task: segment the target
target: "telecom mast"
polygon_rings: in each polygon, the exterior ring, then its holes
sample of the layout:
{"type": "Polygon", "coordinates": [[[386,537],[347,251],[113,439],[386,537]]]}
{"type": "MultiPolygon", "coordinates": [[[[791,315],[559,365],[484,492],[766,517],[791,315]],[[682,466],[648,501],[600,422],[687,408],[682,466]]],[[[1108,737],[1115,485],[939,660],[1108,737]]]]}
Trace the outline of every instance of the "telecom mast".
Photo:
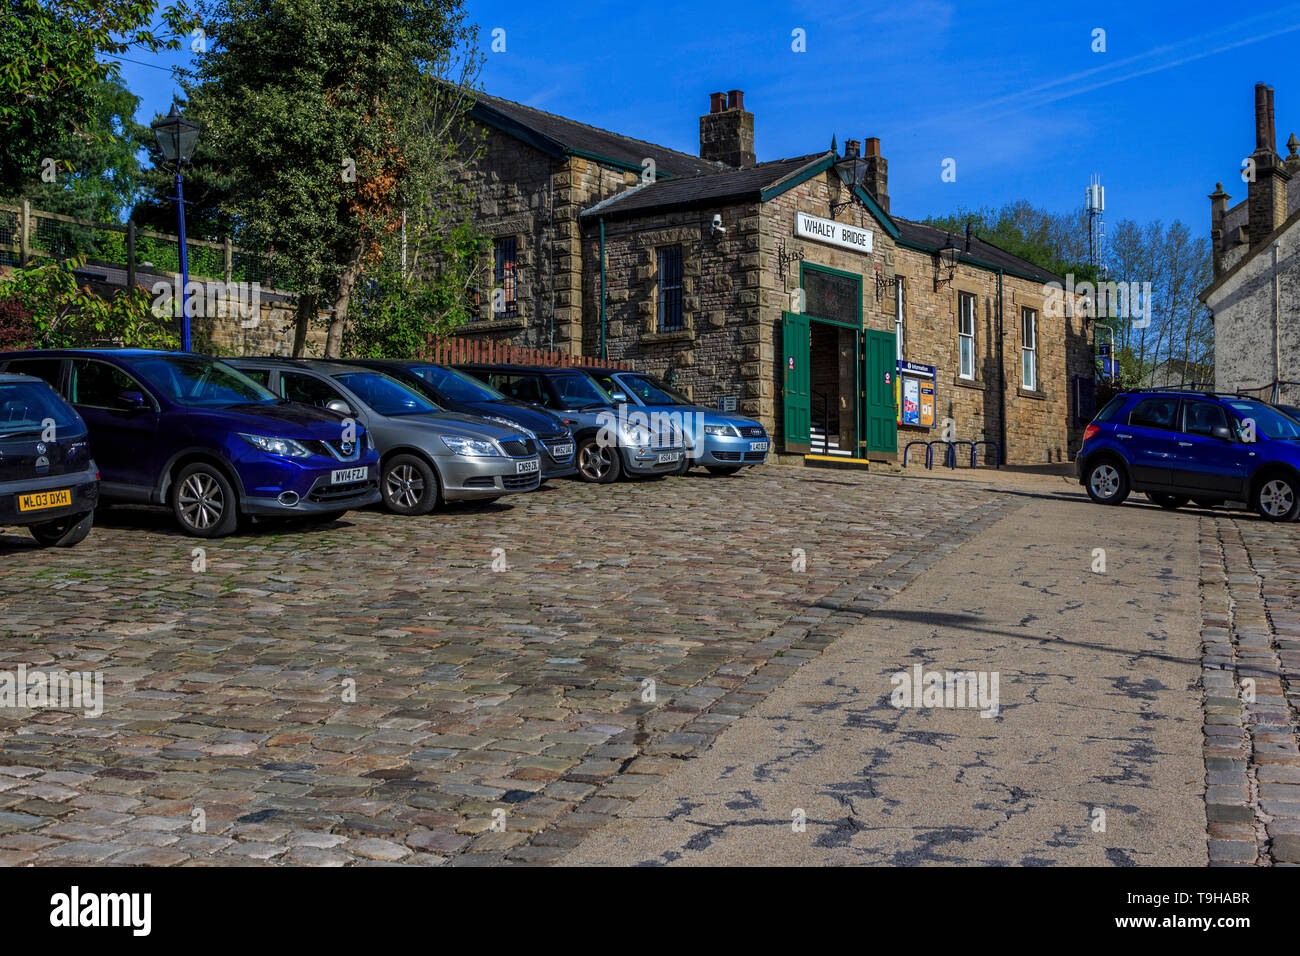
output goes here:
{"type": "Polygon", "coordinates": [[[1092,174],[1086,193],[1086,202],[1085,206],[1088,219],[1089,247],[1089,261],[1100,273],[1104,273],[1102,262],[1104,258],[1105,225],[1104,221],[1105,195],[1104,188],[1100,183],[1100,174],[1092,174]]]}

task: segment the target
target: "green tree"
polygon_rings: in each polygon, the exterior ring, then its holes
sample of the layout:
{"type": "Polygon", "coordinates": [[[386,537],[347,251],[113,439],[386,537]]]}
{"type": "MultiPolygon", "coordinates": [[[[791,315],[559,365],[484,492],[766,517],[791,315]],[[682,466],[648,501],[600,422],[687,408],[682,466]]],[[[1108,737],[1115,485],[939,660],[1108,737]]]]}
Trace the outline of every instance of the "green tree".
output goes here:
{"type": "Polygon", "coordinates": [[[0,325],[8,328],[7,337],[12,348],[58,348],[104,346],[174,349],[179,348],[179,339],[165,317],[154,311],[149,294],[142,288],[118,291],[107,299],[78,284],[73,273],[85,260],[73,258],[60,263],[49,263],[18,270],[0,281],[0,325]]]}
{"type": "Polygon", "coordinates": [[[1086,221],[1081,214],[1052,214],[1022,200],[999,208],[987,207],[976,209],[960,208],[951,215],[925,219],[926,224],[951,232],[955,238],[963,236],[969,222],[974,235],[1057,275],[1073,274],[1078,282],[1095,279],[1096,269],[1089,264],[1086,221]]]}
{"type": "Polygon", "coordinates": [[[178,36],[189,28],[189,14],[183,2],[164,8],[158,29],[154,28],[157,0],[0,0],[0,127],[0,197],[18,196],[46,167],[42,159],[64,159],[51,152],[65,136],[105,137],[93,122],[104,82],[118,76],[118,64],[110,59],[138,49],[153,51],[179,48],[178,36]]]}
{"type": "MultiPolygon", "coordinates": [[[[342,0],[199,0],[198,11],[209,42],[185,88],[211,146],[228,163],[231,212],[240,245],[267,252],[272,273],[299,295],[293,354],[304,354],[308,330],[322,306],[331,312],[325,353],[339,355],[353,295],[364,272],[392,256],[404,222],[429,210],[457,208],[464,190],[459,175],[475,137],[465,119],[466,91],[476,77],[481,57],[472,49],[477,32],[467,21],[461,0],[374,0],[360,5],[342,0]]],[[[447,251],[456,259],[451,229],[446,224],[419,237],[430,260],[447,251]]],[[[388,267],[386,290],[422,278],[407,265],[397,286],[388,267]]]]}

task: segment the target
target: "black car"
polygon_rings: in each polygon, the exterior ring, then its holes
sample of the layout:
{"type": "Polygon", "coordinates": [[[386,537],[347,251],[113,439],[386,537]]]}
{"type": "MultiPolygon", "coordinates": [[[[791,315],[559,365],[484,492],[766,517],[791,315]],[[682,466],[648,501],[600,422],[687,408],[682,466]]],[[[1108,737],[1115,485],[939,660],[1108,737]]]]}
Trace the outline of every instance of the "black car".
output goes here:
{"type": "Polygon", "coordinates": [[[26,526],[40,545],[70,547],[84,540],[93,527],[93,514],[99,498],[99,473],[90,451],[87,426],[75,410],[38,377],[0,373],[0,526],[26,526]]]}
{"type": "Polygon", "coordinates": [[[575,461],[575,440],[571,427],[577,424],[576,420],[552,413],[509,397],[476,378],[448,366],[414,360],[353,359],[346,362],[380,371],[414,388],[444,410],[479,417],[501,426],[523,430],[535,435],[542,451],[542,480],[573,475],[578,471],[575,461]]]}

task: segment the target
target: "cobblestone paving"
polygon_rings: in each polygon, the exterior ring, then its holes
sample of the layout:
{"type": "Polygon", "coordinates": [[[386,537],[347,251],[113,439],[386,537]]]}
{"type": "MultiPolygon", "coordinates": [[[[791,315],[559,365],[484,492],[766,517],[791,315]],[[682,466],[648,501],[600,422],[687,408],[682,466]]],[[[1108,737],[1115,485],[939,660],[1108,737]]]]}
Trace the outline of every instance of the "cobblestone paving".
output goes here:
{"type": "Polygon", "coordinates": [[[1300,721],[1300,536],[1295,525],[1280,526],[1249,518],[1206,518],[1201,521],[1202,680],[1205,694],[1204,746],[1209,855],[1212,865],[1300,865],[1300,721]]]}
{"type": "Polygon", "coordinates": [[[173,534],[163,514],[130,508],[110,513],[83,547],[39,552],[17,533],[0,534],[0,668],[104,672],[104,713],[0,709],[0,864],[482,863],[553,860],[732,722],[860,617],[935,561],[1023,502],[977,484],[772,467],[733,479],[679,478],[594,487],[568,482],[494,506],[450,509],[423,520],[357,512],[326,528],[273,526],[207,545],[173,534]],[[806,572],[791,569],[794,548],[806,555],[806,572]]]}

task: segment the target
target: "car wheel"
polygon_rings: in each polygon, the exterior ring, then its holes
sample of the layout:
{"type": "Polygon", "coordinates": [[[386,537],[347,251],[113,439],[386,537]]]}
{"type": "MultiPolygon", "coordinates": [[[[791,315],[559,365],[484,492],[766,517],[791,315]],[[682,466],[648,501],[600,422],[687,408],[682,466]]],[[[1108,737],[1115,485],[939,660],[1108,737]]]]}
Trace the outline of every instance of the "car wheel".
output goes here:
{"type": "Polygon", "coordinates": [[[706,466],[706,469],[710,474],[722,476],[729,476],[737,474],[742,470],[742,466],[706,466]]]}
{"type": "Polygon", "coordinates": [[[94,512],[90,511],[43,524],[31,526],[29,530],[37,542],[44,547],[72,547],[84,540],[91,531],[94,521],[94,512]]]}
{"type": "Polygon", "coordinates": [[[591,483],[609,484],[617,480],[621,472],[621,455],[616,447],[604,444],[593,437],[585,440],[579,445],[577,452],[579,477],[584,481],[591,483]]]}
{"type": "Polygon", "coordinates": [[[1147,496],[1150,500],[1166,510],[1175,510],[1188,503],[1190,499],[1185,496],[1181,496],[1163,493],[1148,492],[1147,496]]]}
{"type": "Polygon", "coordinates": [[[239,518],[237,497],[230,482],[218,467],[204,462],[198,462],[187,466],[177,475],[171,491],[171,503],[174,516],[185,533],[195,537],[214,538],[227,536],[236,530],[239,518]]]}
{"type": "Polygon", "coordinates": [[[1265,520],[1282,522],[1293,520],[1300,511],[1300,494],[1297,494],[1297,483],[1291,476],[1276,472],[1265,476],[1256,489],[1253,502],[1254,508],[1265,520]]]}
{"type": "Polygon", "coordinates": [[[1121,466],[1112,459],[1106,458],[1093,463],[1090,467],[1086,483],[1087,492],[1092,500],[1105,505],[1118,505],[1126,499],[1129,491],[1128,480],[1121,466]]]}
{"type": "Polygon", "coordinates": [[[439,483],[433,468],[422,458],[412,455],[396,455],[386,462],[382,470],[381,487],[385,506],[394,513],[407,516],[418,516],[427,514],[436,508],[439,494],[439,483]]]}

